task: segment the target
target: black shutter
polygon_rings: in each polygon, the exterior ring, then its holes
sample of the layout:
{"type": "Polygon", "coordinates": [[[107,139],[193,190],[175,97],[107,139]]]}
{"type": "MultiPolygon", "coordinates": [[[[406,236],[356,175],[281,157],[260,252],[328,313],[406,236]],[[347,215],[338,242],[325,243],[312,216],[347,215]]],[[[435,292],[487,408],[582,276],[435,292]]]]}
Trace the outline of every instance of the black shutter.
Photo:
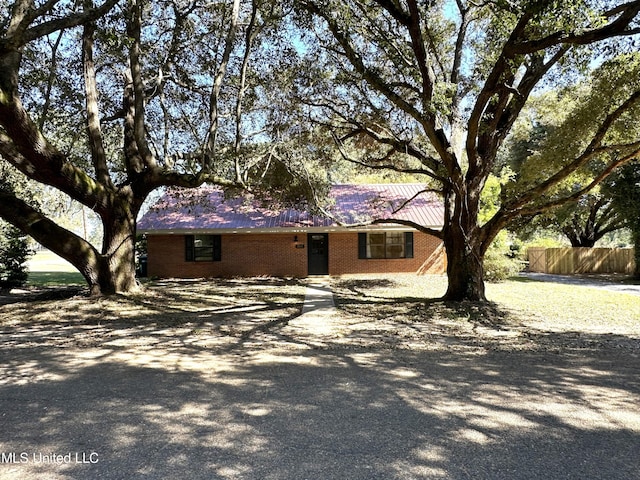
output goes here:
{"type": "Polygon", "coordinates": [[[219,235],[213,235],[213,261],[221,261],[221,236],[219,235]]]}
{"type": "Polygon", "coordinates": [[[413,232],[405,232],[405,258],[413,258],[414,256],[413,232]]]}
{"type": "Polygon", "coordinates": [[[358,258],[361,259],[366,259],[367,257],[367,234],[365,233],[358,233],[358,258]]]}
{"type": "Polygon", "coordinates": [[[195,239],[193,235],[185,235],[185,260],[188,262],[195,261],[195,239]]]}

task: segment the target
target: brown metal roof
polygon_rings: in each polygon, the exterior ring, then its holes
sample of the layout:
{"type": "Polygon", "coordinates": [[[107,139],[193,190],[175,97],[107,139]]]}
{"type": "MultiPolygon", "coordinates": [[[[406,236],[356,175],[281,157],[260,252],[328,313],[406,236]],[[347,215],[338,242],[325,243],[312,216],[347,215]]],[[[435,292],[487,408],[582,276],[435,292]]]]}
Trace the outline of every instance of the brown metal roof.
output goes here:
{"type": "Polygon", "coordinates": [[[292,208],[282,209],[270,208],[248,196],[226,198],[220,189],[213,187],[173,190],[165,194],[138,222],[138,230],[144,233],[223,230],[228,231],[255,230],[264,231],[322,229],[336,229],[350,225],[364,226],[373,220],[396,219],[414,222],[424,227],[439,228],[443,225],[443,203],[437,196],[424,190],[424,184],[367,184],[363,185],[336,185],[332,187],[330,195],[335,202],[330,211],[332,217],[313,215],[306,211],[292,208]]]}

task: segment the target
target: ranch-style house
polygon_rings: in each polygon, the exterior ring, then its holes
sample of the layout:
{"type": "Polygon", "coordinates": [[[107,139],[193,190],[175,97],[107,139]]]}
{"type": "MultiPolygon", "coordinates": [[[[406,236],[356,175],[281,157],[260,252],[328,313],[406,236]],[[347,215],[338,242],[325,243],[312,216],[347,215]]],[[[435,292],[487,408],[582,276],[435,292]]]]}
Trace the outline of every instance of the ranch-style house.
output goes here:
{"type": "Polygon", "coordinates": [[[329,275],[397,273],[439,274],[445,271],[446,259],[442,240],[391,220],[412,221],[422,226],[439,229],[443,226],[443,202],[418,184],[333,185],[330,196],[334,203],[328,216],[315,215],[303,210],[290,208],[282,209],[271,208],[247,196],[226,198],[221,190],[213,187],[173,190],[165,194],[138,222],[138,231],[147,237],[147,267],[149,276],[184,278],[252,276],[304,277],[312,275],[329,275]],[[371,220],[390,220],[372,225],[371,220]]]}

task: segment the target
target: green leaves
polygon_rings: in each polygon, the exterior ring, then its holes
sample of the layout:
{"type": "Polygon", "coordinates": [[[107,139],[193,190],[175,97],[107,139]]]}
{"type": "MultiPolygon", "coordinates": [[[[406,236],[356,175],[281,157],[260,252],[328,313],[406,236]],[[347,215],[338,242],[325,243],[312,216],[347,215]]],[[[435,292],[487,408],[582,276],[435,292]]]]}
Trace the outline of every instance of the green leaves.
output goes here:
{"type": "Polygon", "coordinates": [[[26,236],[16,228],[0,220],[0,290],[14,288],[22,286],[27,281],[28,273],[26,262],[33,253],[28,244],[28,240],[26,236]]]}
{"type": "Polygon", "coordinates": [[[640,91],[640,54],[626,54],[604,62],[594,71],[588,80],[578,85],[561,90],[548,92],[532,100],[525,115],[514,131],[511,141],[511,164],[517,171],[520,188],[527,188],[556,173],[581,157],[586,159],[563,182],[569,186],[576,183],[584,184],[616,157],[632,151],[637,148],[636,142],[640,141],[640,128],[635,120],[640,112],[640,99],[633,99],[640,91]]]}

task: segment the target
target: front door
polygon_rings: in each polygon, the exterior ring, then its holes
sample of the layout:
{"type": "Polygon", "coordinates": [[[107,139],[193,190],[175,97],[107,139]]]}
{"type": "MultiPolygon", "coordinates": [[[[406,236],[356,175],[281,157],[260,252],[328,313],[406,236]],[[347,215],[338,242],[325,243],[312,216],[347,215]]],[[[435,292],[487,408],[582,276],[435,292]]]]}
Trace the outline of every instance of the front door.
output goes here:
{"type": "Polygon", "coordinates": [[[308,275],[328,275],[328,234],[313,234],[309,233],[307,241],[308,245],[308,275]]]}

